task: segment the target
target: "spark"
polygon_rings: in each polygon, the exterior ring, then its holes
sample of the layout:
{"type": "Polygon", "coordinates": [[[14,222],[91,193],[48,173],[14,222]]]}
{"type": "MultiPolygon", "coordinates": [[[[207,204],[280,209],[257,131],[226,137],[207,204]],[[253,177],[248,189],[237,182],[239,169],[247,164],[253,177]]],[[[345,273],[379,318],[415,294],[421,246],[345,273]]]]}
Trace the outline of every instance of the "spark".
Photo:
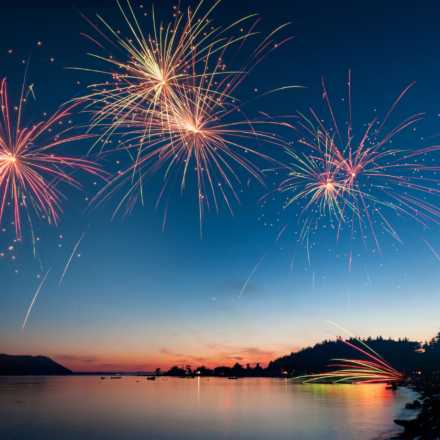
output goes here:
{"type": "Polygon", "coordinates": [[[37,288],[30,304],[27,310],[24,320],[22,324],[22,330],[23,332],[26,327],[27,323],[31,312],[36,301],[40,293],[41,289],[42,289],[51,270],[52,269],[49,269],[44,276],[41,281],[37,288]]]}
{"type": "Polygon", "coordinates": [[[73,258],[83,239],[85,235],[84,231],[79,238],[79,239],[74,246],[72,251],[67,261],[62,274],[59,281],[59,286],[60,284],[60,287],[64,280],[66,274],[71,264],[73,258]]]}
{"type": "Polygon", "coordinates": [[[262,263],[266,256],[266,254],[264,254],[258,261],[254,267],[245,281],[239,293],[238,298],[241,298],[244,293],[246,290],[249,284],[259,267],[262,263]]]}
{"type": "Polygon", "coordinates": [[[34,84],[30,84],[28,88],[29,88],[29,92],[31,93],[34,100],[36,100],[36,97],[34,88],[34,84]]]}
{"type": "Polygon", "coordinates": [[[422,241],[424,241],[426,245],[432,253],[435,258],[440,262],[440,256],[438,252],[437,253],[436,249],[431,245],[432,244],[425,239],[422,241]]]}

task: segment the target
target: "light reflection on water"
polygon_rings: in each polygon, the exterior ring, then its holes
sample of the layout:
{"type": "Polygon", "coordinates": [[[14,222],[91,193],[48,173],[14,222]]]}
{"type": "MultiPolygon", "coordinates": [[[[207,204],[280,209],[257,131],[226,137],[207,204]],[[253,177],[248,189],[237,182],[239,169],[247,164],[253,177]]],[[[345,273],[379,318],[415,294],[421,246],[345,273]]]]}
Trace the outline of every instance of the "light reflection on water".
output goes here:
{"type": "Polygon", "coordinates": [[[404,403],[414,397],[410,390],[391,391],[380,385],[297,385],[286,379],[251,379],[231,380],[216,378],[179,379],[161,378],[153,382],[141,377],[125,377],[119,380],[103,380],[94,376],[55,377],[0,378],[0,436],[1,440],[84,439],[203,440],[269,440],[307,440],[314,439],[337,440],[358,440],[379,438],[394,430],[392,420],[401,414],[404,403]]]}

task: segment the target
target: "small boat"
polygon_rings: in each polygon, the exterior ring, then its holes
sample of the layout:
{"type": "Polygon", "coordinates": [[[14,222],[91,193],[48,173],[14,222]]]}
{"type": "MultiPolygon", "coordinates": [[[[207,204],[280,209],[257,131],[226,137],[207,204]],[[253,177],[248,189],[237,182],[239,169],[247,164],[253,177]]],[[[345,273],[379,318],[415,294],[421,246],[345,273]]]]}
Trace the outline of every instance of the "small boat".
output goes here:
{"type": "Polygon", "coordinates": [[[118,375],[116,376],[111,376],[110,379],[122,379],[122,376],[118,375]]]}
{"type": "Polygon", "coordinates": [[[100,376],[102,377],[99,379],[104,380],[107,378],[105,376],[100,376]]]}
{"type": "Polygon", "coordinates": [[[148,375],[147,380],[154,381],[156,380],[156,377],[154,376],[149,376],[148,375]]]}
{"type": "Polygon", "coordinates": [[[239,378],[235,376],[232,376],[227,378],[230,380],[238,380],[239,378]]]}

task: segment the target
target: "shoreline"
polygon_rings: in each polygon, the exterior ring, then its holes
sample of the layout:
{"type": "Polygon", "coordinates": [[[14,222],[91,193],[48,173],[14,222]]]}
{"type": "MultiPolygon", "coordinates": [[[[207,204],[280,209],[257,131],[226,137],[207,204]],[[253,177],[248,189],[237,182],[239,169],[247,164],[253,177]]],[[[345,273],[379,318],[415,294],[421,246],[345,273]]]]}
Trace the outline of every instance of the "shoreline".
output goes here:
{"type": "Polygon", "coordinates": [[[408,419],[395,419],[393,422],[404,430],[389,438],[389,440],[417,440],[438,440],[440,437],[440,388],[438,378],[434,377],[422,377],[414,380],[406,386],[418,393],[418,397],[413,401],[406,404],[404,409],[416,411],[415,417],[408,419]]]}

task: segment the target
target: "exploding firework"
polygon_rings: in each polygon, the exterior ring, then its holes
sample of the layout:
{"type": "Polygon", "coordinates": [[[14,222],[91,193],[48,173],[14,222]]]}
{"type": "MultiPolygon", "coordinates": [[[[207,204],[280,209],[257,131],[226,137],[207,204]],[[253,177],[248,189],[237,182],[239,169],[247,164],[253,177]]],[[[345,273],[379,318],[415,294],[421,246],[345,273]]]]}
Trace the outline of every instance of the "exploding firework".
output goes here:
{"type": "Polygon", "coordinates": [[[295,195],[289,197],[285,206],[287,208],[292,205],[301,200],[307,200],[302,210],[303,218],[303,222],[300,234],[301,241],[306,240],[316,218],[306,215],[310,209],[314,209],[319,217],[327,217],[336,223],[344,220],[344,205],[349,203],[347,199],[343,199],[343,193],[346,189],[343,181],[339,180],[340,174],[337,164],[332,159],[328,152],[321,156],[301,154],[291,150],[287,150],[288,154],[291,159],[289,167],[289,178],[283,181],[279,187],[279,191],[295,195]]]}
{"type": "Polygon", "coordinates": [[[382,119],[375,117],[357,133],[353,125],[352,110],[351,73],[348,75],[347,117],[339,121],[330,99],[326,84],[322,81],[323,100],[329,116],[328,121],[311,108],[309,117],[299,112],[296,126],[300,133],[299,147],[303,151],[290,151],[292,160],[288,167],[288,177],[281,183],[279,190],[287,195],[287,205],[301,203],[302,239],[308,239],[310,233],[318,229],[320,222],[330,220],[339,237],[346,227],[349,231],[351,238],[358,236],[365,240],[369,235],[373,238],[376,250],[380,251],[378,229],[389,233],[395,240],[402,241],[393,223],[392,216],[408,217],[425,227],[440,221],[440,212],[433,200],[438,197],[440,180],[437,176],[440,166],[435,163],[434,153],[439,150],[438,146],[423,148],[398,148],[393,145],[396,137],[414,126],[424,115],[420,113],[414,114],[394,124],[389,123],[395,109],[413,84],[408,85],[393,103],[382,119]]]}
{"type": "MultiPolygon", "coordinates": [[[[90,92],[85,98],[91,103],[89,108],[93,111],[92,127],[103,127],[103,121],[107,128],[98,141],[105,143],[109,142],[112,134],[127,123],[139,110],[148,116],[144,109],[161,109],[181,94],[182,90],[191,87],[191,77],[201,75],[206,79],[210,75],[224,75],[225,72],[210,73],[202,66],[202,72],[196,72],[198,65],[204,66],[206,58],[216,55],[223,71],[227,69],[222,59],[226,48],[243,45],[246,40],[255,34],[256,16],[252,15],[241,18],[225,27],[212,25],[211,15],[222,0],[217,0],[204,11],[204,0],[199,1],[195,9],[189,8],[183,13],[176,5],[173,9],[173,20],[168,23],[158,21],[153,7],[151,15],[151,25],[149,31],[144,30],[143,22],[137,15],[131,3],[127,0],[124,5],[116,1],[128,31],[128,35],[124,36],[102,17],[98,16],[99,23],[95,24],[86,18],[97,34],[97,38],[86,35],[89,39],[95,43],[103,54],[90,54],[102,65],[101,69],[84,68],[80,70],[96,73],[104,76],[104,81],[89,85],[90,92]]],[[[280,28],[268,36],[259,46],[252,61],[255,66],[267,48],[280,43],[274,43],[272,38],[280,28]]]]}
{"type": "Polygon", "coordinates": [[[25,86],[22,91],[19,104],[13,108],[9,101],[6,78],[0,82],[0,100],[1,104],[0,127],[0,224],[4,218],[6,211],[11,208],[17,239],[22,238],[22,213],[26,212],[26,216],[29,220],[31,211],[40,218],[45,218],[48,223],[57,225],[61,212],[61,201],[62,195],[58,187],[62,183],[78,187],[79,183],[71,174],[75,171],[81,171],[95,175],[101,175],[100,170],[90,161],[75,157],[57,154],[58,147],[91,137],[86,135],[70,135],[68,129],[63,129],[55,134],[56,130],[71,113],[76,104],[59,109],[51,116],[44,120],[27,127],[23,125],[23,108],[26,101],[25,86]]]}
{"type": "Polygon", "coordinates": [[[242,24],[249,21],[252,16],[245,17],[225,27],[212,25],[211,14],[220,1],[216,1],[205,14],[201,12],[202,0],[193,11],[189,9],[183,15],[176,7],[174,21],[167,25],[157,23],[153,12],[153,32],[146,35],[129,2],[126,10],[118,3],[131,34],[129,39],[122,37],[101,19],[115,41],[114,45],[122,49],[125,57],[123,62],[116,62],[114,57],[99,58],[113,67],[110,72],[100,72],[111,76],[111,81],[92,85],[93,92],[86,96],[93,114],[91,127],[104,129],[100,139],[104,144],[118,135],[118,148],[109,149],[108,154],[120,150],[128,152],[133,163],[119,174],[97,195],[106,197],[129,182],[128,188],[115,212],[123,206],[130,210],[138,199],[143,197],[143,184],[149,176],[160,169],[164,170],[163,186],[159,193],[158,204],[162,199],[167,189],[176,176],[182,190],[186,187],[189,176],[194,171],[201,225],[205,210],[213,205],[218,211],[220,198],[231,211],[231,198],[238,199],[237,186],[240,180],[236,165],[262,183],[264,178],[254,159],[270,159],[254,145],[259,142],[282,143],[275,134],[256,128],[261,124],[274,125],[270,120],[249,120],[242,111],[242,104],[234,93],[251,71],[269,51],[288,40],[276,41],[276,36],[284,26],[280,26],[263,39],[246,62],[237,70],[228,70],[225,61],[226,55],[234,46],[238,50],[254,32],[254,22],[249,30],[243,29],[242,24]],[[228,35],[239,28],[239,36],[228,35]],[[115,68],[123,70],[123,74],[116,73],[115,68]]]}
{"type": "Polygon", "coordinates": [[[296,380],[306,383],[322,382],[367,384],[376,383],[389,383],[400,382],[404,379],[404,375],[395,369],[389,364],[376,352],[364,342],[358,339],[342,340],[346,345],[356,351],[365,358],[361,359],[333,359],[332,364],[328,366],[333,369],[324,373],[314,374],[296,377],[296,380]]]}
{"type": "Polygon", "coordinates": [[[164,169],[164,181],[158,197],[159,203],[172,181],[177,180],[183,192],[190,175],[194,170],[201,223],[205,209],[213,205],[218,211],[221,198],[232,212],[231,197],[238,200],[237,186],[240,182],[237,166],[263,184],[263,175],[256,163],[255,158],[270,162],[271,158],[251,145],[261,142],[266,142],[276,145],[285,145],[276,134],[255,127],[265,125],[271,126],[278,123],[262,119],[251,122],[242,115],[235,99],[229,97],[227,84],[221,85],[201,78],[205,86],[188,88],[176,98],[169,102],[166,108],[156,111],[149,109],[148,122],[143,114],[137,114],[127,125],[120,149],[127,150],[134,149],[136,157],[131,166],[111,180],[98,196],[110,194],[129,181],[129,189],[122,198],[119,207],[126,201],[128,206],[133,206],[133,200],[142,195],[142,186],[148,177],[160,169],[164,169]],[[146,124],[148,124],[148,143],[146,139],[146,124]]]}

